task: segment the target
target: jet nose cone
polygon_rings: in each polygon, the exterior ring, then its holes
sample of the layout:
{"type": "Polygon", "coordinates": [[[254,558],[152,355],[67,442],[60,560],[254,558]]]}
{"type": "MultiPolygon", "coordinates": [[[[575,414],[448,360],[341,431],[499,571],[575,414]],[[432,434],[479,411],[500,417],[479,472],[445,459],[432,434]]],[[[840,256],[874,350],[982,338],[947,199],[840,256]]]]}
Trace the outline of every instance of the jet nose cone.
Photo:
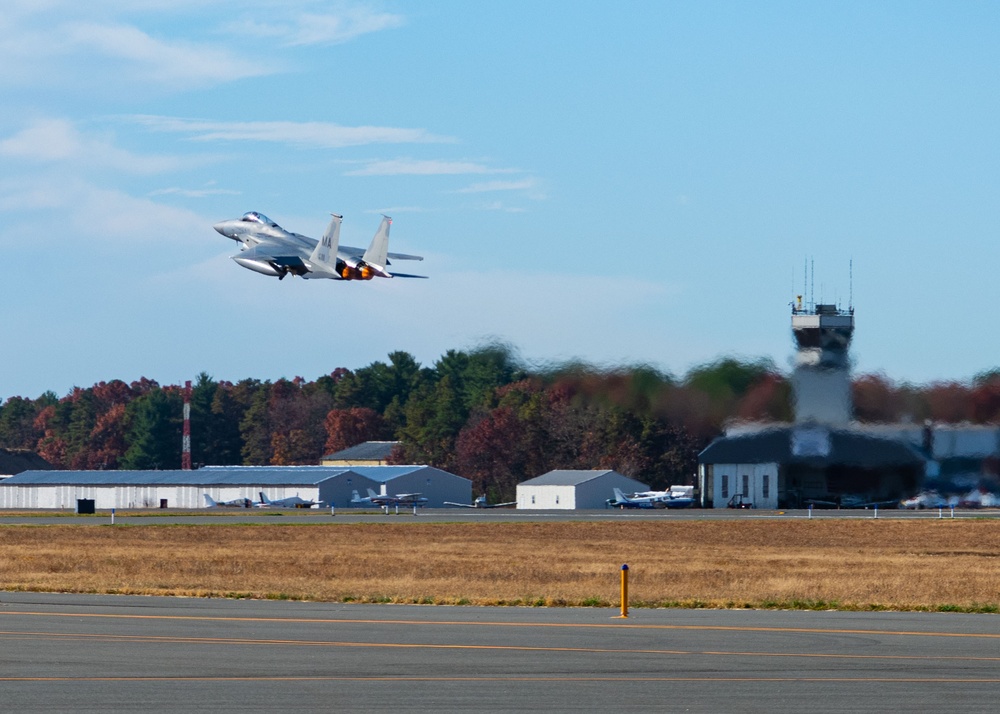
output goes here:
{"type": "Polygon", "coordinates": [[[219,233],[223,235],[228,237],[227,229],[230,221],[223,221],[218,223],[214,224],[213,228],[219,233]]]}

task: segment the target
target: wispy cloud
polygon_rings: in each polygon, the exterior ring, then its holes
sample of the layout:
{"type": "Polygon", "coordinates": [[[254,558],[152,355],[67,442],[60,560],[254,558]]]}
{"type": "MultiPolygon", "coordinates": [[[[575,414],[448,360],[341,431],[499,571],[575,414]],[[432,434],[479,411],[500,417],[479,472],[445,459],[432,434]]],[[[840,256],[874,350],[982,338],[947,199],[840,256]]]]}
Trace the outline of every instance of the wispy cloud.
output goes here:
{"type": "Polygon", "coordinates": [[[45,163],[67,162],[80,164],[90,168],[109,168],[135,174],[152,174],[173,170],[182,166],[184,162],[174,157],[164,156],[143,156],[116,147],[109,136],[87,136],[81,133],[72,122],[64,119],[47,118],[35,121],[17,133],[0,141],[0,155],[45,163]]]}
{"type": "Polygon", "coordinates": [[[497,211],[511,213],[521,213],[527,211],[522,207],[509,206],[500,201],[493,201],[479,206],[479,210],[493,211],[497,211]]]}
{"type": "Polygon", "coordinates": [[[500,169],[491,167],[481,163],[465,161],[431,160],[395,159],[372,161],[362,168],[346,172],[348,176],[426,175],[451,175],[511,173],[517,169],[500,169]]]}
{"type": "Polygon", "coordinates": [[[241,195],[241,192],[235,190],[214,188],[193,189],[189,189],[177,187],[170,187],[151,191],[146,196],[151,197],[166,195],[172,195],[181,196],[187,198],[202,198],[217,195],[241,195]]]}
{"type": "Polygon", "coordinates": [[[125,245],[132,246],[184,242],[188,244],[202,244],[204,238],[211,237],[211,220],[186,209],[159,203],[147,198],[137,198],[117,189],[98,186],[68,172],[50,173],[18,182],[0,182],[0,208],[14,213],[27,210],[41,210],[43,218],[32,223],[36,226],[44,226],[43,234],[58,230],[73,236],[74,245],[125,245]]]}
{"type": "MultiPolygon", "coordinates": [[[[465,194],[486,194],[490,193],[515,192],[519,197],[534,201],[541,201],[547,198],[544,192],[538,189],[538,180],[534,177],[528,177],[518,180],[497,180],[474,183],[461,189],[457,189],[454,193],[465,194]]],[[[510,206],[501,201],[497,200],[481,205],[479,210],[490,210],[510,212],[522,212],[526,210],[522,207],[510,206]]]]}
{"type": "Polygon", "coordinates": [[[164,36],[156,37],[132,24],[90,21],[58,21],[48,24],[40,17],[22,22],[14,21],[0,22],[0,81],[11,84],[89,86],[112,75],[116,86],[130,86],[137,82],[147,86],[164,86],[172,89],[210,86],[239,79],[267,75],[283,70],[282,64],[273,58],[243,57],[225,46],[164,36]]]}
{"type": "Polygon", "coordinates": [[[272,40],[287,46],[295,46],[344,43],[366,34],[401,27],[405,21],[402,15],[376,11],[366,6],[349,6],[336,13],[328,14],[304,13],[292,18],[290,22],[263,23],[251,18],[227,24],[225,29],[234,34],[272,40]]]}
{"type": "Polygon", "coordinates": [[[441,143],[454,142],[452,138],[434,135],[423,129],[365,126],[352,127],[323,122],[264,121],[256,122],[225,122],[147,115],[135,115],[131,119],[153,131],[189,134],[191,139],[199,141],[247,141],[268,142],[322,148],[336,148],[385,143],[441,143]]]}
{"type": "Polygon", "coordinates": [[[159,40],[133,26],[90,23],[78,23],[66,27],[63,34],[71,45],[83,50],[89,50],[105,57],[132,63],[147,77],[160,83],[185,86],[206,85],[272,73],[274,69],[260,63],[235,56],[225,48],[174,40],[159,40]]]}
{"type": "Polygon", "coordinates": [[[521,180],[505,181],[500,180],[475,183],[467,187],[457,190],[456,193],[478,193],[504,191],[520,191],[534,189],[538,182],[533,178],[526,178],[521,180]]]}
{"type": "Polygon", "coordinates": [[[389,215],[408,213],[419,213],[428,212],[429,209],[417,206],[396,206],[394,207],[390,207],[364,210],[364,213],[368,214],[389,215]]]}

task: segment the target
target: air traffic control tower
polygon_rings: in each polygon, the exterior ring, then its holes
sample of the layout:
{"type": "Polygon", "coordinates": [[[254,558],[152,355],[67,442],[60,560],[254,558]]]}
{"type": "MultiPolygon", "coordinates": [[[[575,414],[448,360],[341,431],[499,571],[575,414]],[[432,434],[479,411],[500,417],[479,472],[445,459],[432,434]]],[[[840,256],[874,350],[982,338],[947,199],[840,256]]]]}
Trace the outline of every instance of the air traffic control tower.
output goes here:
{"type": "Polygon", "coordinates": [[[854,307],[843,310],[832,304],[803,305],[801,295],[792,306],[792,328],[797,347],[792,378],[795,419],[796,423],[817,423],[831,426],[848,424],[852,417],[849,349],[854,329],[854,307]]]}

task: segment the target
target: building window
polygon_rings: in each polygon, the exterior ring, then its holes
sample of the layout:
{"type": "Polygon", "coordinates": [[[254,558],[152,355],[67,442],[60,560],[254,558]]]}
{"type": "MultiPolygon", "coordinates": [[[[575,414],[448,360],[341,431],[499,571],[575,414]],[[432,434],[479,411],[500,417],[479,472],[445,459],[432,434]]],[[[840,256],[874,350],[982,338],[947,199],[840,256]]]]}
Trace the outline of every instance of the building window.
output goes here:
{"type": "Polygon", "coordinates": [[[556,495],[555,498],[555,504],[559,505],[559,495],[556,495]]]}
{"type": "Polygon", "coordinates": [[[531,504],[535,504],[535,497],[533,494],[531,497],[531,504]]]}
{"type": "Polygon", "coordinates": [[[744,498],[748,498],[750,494],[749,493],[749,475],[745,474],[744,473],[742,483],[742,495],[744,498]]]}
{"type": "Polygon", "coordinates": [[[722,499],[728,499],[729,495],[729,482],[728,475],[723,474],[720,479],[721,485],[721,495],[722,499]]]}
{"type": "Polygon", "coordinates": [[[762,496],[765,500],[769,498],[770,484],[770,474],[764,474],[762,484],[762,496]]]}

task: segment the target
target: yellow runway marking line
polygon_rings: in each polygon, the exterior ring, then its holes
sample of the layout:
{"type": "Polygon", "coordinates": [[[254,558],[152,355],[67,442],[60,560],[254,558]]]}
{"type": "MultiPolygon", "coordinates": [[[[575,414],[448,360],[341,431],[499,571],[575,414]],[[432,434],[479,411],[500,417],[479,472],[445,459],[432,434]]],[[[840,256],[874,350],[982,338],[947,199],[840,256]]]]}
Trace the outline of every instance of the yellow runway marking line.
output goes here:
{"type": "Polygon", "coordinates": [[[823,653],[787,653],[752,651],[741,651],[603,648],[597,647],[562,647],[552,646],[410,643],[307,640],[195,637],[156,635],[121,635],[94,633],[68,633],[13,631],[0,631],[0,639],[17,640],[36,639],[171,644],[300,646],[304,647],[414,649],[479,651],[518,651],[605,654],[638,654],[683,656],[742,657],[816,658],[854,660],[955,661],[962,662],[1000,662],[1000,657],[945,655],[866,655],[823,653]]]}
{"type": "Polygon", "coordinates": [[[957,678],[937,677],[931,678],[909,677],[734,677],[655,677],[647,676],[637,677],[571,676],[563,677],[543,676],[454,677],[432,676],[368,676],[362,677],[340,676],[204,676],[141,676],[123,677],[105,676],[83,677],[0,677],[0,682],[192,682],[423,682],[431,683],[452,682],[466,683],[511,682],[533,683],[562,682],[651,682],[726,682],[759,683],[785,682],[790,683],[905,683],[928,684],[1000,684],[999,678],[957,678]]]}
{"type": "Polygon", "coordinates": [[[551,623],[484,621],[381,620],[349,618],[270,618],[211,616],[114,614],[98,613],[59,613],[9,610],[0,610],[0,616],[13,616],[155,620],[178,621],[320,624],[355,624],[401,626],[449,626],[535,628],[669,630],[787,633],[802,634],[843,634],[1000,639],[1000,633],[970,633],[903,631],[866,629],[773,627],[753,626],[643,624],[634,622],[624,623],[551,623]]]}

